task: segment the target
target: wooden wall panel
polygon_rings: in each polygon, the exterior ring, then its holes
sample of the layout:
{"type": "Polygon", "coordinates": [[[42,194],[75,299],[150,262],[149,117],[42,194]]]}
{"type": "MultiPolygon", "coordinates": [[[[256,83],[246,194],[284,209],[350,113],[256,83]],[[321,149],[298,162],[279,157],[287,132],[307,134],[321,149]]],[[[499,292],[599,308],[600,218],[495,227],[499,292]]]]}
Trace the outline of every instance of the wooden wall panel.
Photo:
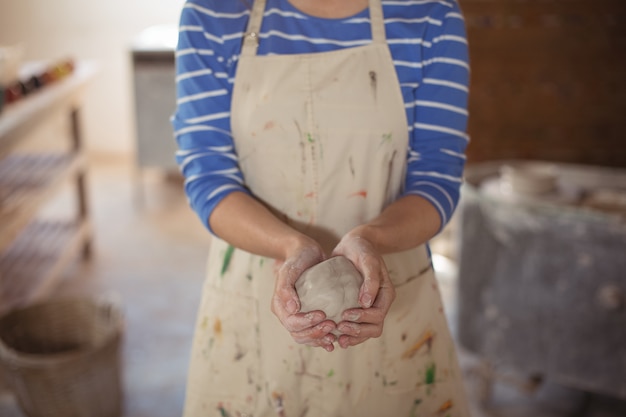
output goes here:
{"type": "Polygon", "coordinates": [[[535,159],[622,167],[626,166],[626,0],[459,0],[466,18],[472,70],[471,81],[469,130],[471,141],[468,151],[468,163],[505,158],[535,159]]]}

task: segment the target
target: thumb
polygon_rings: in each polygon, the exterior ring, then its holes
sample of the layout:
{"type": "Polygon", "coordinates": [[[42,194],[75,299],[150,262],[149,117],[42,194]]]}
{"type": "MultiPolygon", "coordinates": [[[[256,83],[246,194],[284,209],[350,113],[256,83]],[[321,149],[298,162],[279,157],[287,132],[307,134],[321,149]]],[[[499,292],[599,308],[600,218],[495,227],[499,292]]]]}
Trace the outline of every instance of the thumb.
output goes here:
{"type": "Polygon", "coordinates": [[[275,291],[276,295],[288,313],[293,314],[297,313],[301,307],[300,302],[295,287],[295,283],[299,277],[302,271],[291,263],[287,262],[280,269],[277,278],[275,291]]]}
{"type": "Polygon", "coordinates": [[[362,272],[364,280],[361,286],[359,296],[359,303],[364,308],[370,308],[376,299],[381,283],[381,271],[378,269],[366,264],[367,265],[363,265],[362,272]]]}

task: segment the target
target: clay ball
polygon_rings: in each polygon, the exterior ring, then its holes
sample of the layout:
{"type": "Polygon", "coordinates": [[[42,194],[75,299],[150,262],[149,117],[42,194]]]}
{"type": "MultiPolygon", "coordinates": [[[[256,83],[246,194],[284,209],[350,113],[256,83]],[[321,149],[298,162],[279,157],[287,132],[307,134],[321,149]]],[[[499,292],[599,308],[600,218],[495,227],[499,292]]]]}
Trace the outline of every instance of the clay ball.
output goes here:
{"type": "Polygon", "coordinates": [[[338,324],[342,320],[342,314],[345,310],[359,307],[358,296],[363,279],[360,273],[348,259],[342,256],[336,256],[318,264],[304,271],[295,283],[295,287],[301,302],[301,312],[320,310],[326,314],[327,318],[338,324]]]}

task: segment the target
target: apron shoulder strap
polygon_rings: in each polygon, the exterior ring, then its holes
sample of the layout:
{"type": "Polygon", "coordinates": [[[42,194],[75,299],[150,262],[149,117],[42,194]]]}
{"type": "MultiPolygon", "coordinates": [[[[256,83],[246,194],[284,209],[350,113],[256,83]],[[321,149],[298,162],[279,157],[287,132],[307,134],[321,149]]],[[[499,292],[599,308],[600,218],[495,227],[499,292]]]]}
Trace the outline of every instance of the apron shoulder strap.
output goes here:
{"type": "MultiPolygon", "coordinates": [[[[263,15],[265,10],[266,0],[254,0],[252,9],[244,37],[241,55],[244,56],[256,55],[259,42],[259,37],[263,15]]],[[[369,8],[373,43],[386,43],[386,39],[384,18],[382,8],[382,0],[369,0],[369,8]]]]}
{"type": "Polygon", "coordinates": [[[386,43],[386,38],[385,27],[382,4],[382,0],[369,0],[369,9],[371,25],[372,37],[373,43],[386,43]]]}
{"type": "Polygon", "coordinates": [[[246,32],[244,36],[241,55],[244,56],[256,55],[257,48],[259,43],[259,38],[260,30],[266,3],[266,0],[254,0],[247,27],[246,32]]]}

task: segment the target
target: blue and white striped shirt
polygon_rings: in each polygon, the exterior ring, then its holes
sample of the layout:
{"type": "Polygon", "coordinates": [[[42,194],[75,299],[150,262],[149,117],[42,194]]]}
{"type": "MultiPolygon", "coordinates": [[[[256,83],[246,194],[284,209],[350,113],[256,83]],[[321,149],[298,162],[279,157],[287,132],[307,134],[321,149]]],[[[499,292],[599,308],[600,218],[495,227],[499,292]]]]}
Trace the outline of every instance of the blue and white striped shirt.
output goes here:
{"type": "MultiPolygon", "coordinates": [[[[466,133],[469,74],[468,48],[463,17],[456,0],[382,0],[387,40],[399,80],[405,104],[410,141],[407,156],[407,170],[404,194],[420,195],[430,201],[440,214],[443,226],[448,222],[458,203],[468,137],[466,133]]],[[[190,204],[207,228],[210,213],[225,196],[234,191],[248,192],[238,162],[230,127],[230,106],[237,63],[250,12],[242,0],[187,0],[181,14],[179,39],[176,55],[177,109],[172,120],[179,149],[176,159],[186,180],[185,188],[190,204]]],[[[296,9],[286,0],[268,0],[260,35],[259,55],[324,52],[371,43],[369,9],[346,19],[324,19],[306,15],[296,9]]]]}

